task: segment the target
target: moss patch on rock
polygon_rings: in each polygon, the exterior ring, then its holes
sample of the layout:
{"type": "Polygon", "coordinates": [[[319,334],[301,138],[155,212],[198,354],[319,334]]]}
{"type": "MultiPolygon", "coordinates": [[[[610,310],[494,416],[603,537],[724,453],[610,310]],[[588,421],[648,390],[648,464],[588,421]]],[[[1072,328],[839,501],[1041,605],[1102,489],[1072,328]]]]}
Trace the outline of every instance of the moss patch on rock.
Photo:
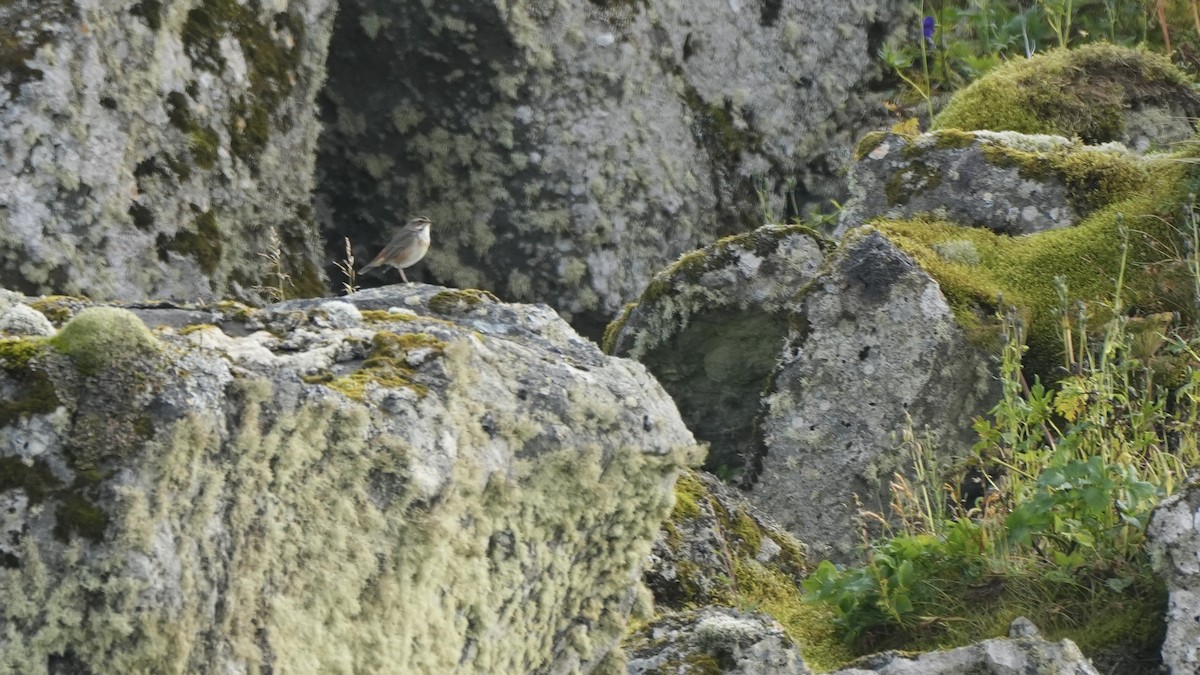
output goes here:
{"type": "MultiPolygon", "coordinates": [[[[994,350],[998,345],[993,321],[1001,303],[1018,308],[1028,330],[1027,368],[1044,379],[1051,377],[1062,361],[1055,276],[1064,276],[1071,306],[1077,301],[1103,301],[1113,294],[1122,256],[1122,228],[1128,232],[1129,257],[1122,297],[1127,310],[1144,315],[1168,310],[1190,314],[1193,306],[1161,293],[1153,269],[1172,250],[1182,250],[1177,227],[1181,204],[1188,192],[1197,190],[1197,174],[1183,156],[1148,163],[1139,192],[1118,199],[1090,215],[1077,226],[1020,237],[1012,237],[932,219],[882,220],[872,223],[914,259],[938,281],[960,324],[977,344],[994,350]],[[945,251],[969,249],[972,256],[946,255],[945,251]]],[[[1093,311],[1101,306],[1093,302],[1093,311]]]]}
{"type": "Polygon", "coordinates": [[[450,314],[469,310],[484,303],[496,303],[500,300],[490,292],[476,289],[451,289],[436,293],[428,300],[428,306],[431,311],[441,314],[450,314]]]}
{"type": "Polygon", "coordinates": [[[1200,99],[1185,75],[1159,54],[1101,43],[1094,43],[1075,49],[1059,49],[1027,59],[1014,59],[997,68],[959,92],[933,122],[933,129],[1004,130],[1033,134],[1054,134],[1069,137],[1077,136],[1090,144],[1118,140],[1123,129],[1123,113],[1127,107],[1149,104],[1174,105],[1185,111],[1200,111],[1200,99]]]}
{"type": "Polygon", "coordinates": [[[392,389],[409,389],[424,397],[428,392],[428,387],[414,380],[416,372],[408,360],[410,354],[419,350],[429,350],[432,357],[442,357],[447,344],[427,333],[406,333],[400,334],[381,330],[372,338],[372,347],[369,355],[360,368],[349,374],[330,379],[325,378],[319,375],[309,379],[309,383],[323,383],[355,400],[362,400],[369,384],[392,389]]]}
{"type": "Polygon", "coordinates": [[[158,341],[137,316],[127,310],[110,307],[92,307],[82,311],[67,323],[49,342],[51,346],[71,358],[81,373],[85,375],[94,375],[108,368],[157,355],[160,349],[158,341]]]}
{"type": "Polygon", "coordinates": [[[159,255],[164,261],[168,260],[167,252],[172,252],[191,257],[196,261],[202,271],[210,276],[214,274],[221,260],[224,249],[223,233],[218,225],[214,211],[208,210],[198,214],[192,224],[193,229],[181,229],[172,238],[160,233],[157,244],[159,255]]]}
{"type": "Polygon", "coordinates": [[[0,340],[0,367],[16,386],[16,390],[0,399],[0,427],[9,425],[25,416],[52,412],[61,404],[53,383],[36,360],[46,350],[46,341],[39,339],[17,339],[13,340],[0,340]]]}

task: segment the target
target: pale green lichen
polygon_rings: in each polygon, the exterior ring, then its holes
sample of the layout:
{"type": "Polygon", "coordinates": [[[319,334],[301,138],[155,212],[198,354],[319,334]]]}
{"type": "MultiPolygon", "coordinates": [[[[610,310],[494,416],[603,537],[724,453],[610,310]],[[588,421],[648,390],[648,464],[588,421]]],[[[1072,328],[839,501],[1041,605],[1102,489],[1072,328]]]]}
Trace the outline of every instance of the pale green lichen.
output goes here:
{"type": "Polygon", "coordinates": [[[433,357],[442,357],[447,343],[426,333],[395,333],[380,330],[372,339],[371,351],[361,367],[346,375],[333,377],[326,373],[308,376],[305,380],[311,384],[322,383],[355,400],[363,400],[369,385],[391,389],[410,389],[422,397],[428,393],[427,386],[418,382],[414,378],[416,372],[407,360],[410,353],[419,350],[429,350],[433,357]]]}
{"type": "Polygon", "coordinates": [[[230,385],[237,416],[195,410],[155,437],[130,477],[138,486],[114,494],[103,549],[88,551],[74,542],[65,550],[29,536],[22,541],[19,569],[0,568],[0,595],[10,636],[0,654],[0,671],[45,674],[49,657],[68,645],[80,667],[98,675],[138,672],[184,673],[208,668],[215,649],[245,672],[384,672],[401,663],[412,672],[538,672],[551,670],[556,644],[589,659],[622,636],[631,576],[671,505],[665,487],[681,458],[678,454],[654,455],[636,449],[560,446],[497,473],[470,459],[494,441],[474,427],[489,408],[458,390],[448,393],[447,426],[459,458],[444,474],[454,485],[433,499],[413,487],[420,456],[403,438],[377,432],[367,409],[338,397],[311,397],[292,412],[283,412],[268,381],[248,377],[230,385]],[[180,576],[141,576],[129,572],[130,561],[163,555],[164,545],[180,576]],[[213,601],[223,608],[214,627],[213,601]],[[530,570],[538,571],[537,584],[529,585],[530,570]]]}

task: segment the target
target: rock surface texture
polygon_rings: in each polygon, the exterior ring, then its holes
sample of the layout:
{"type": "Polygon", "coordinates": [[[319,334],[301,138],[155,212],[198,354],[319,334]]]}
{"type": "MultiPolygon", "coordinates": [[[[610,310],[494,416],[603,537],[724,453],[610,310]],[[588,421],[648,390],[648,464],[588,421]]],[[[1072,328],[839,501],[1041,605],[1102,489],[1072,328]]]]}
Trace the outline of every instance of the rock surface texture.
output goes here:
{"type": "Polygon", "coordinates": [[[936,451],[943,458],[965,456],[976,439],[971,420],[989,409],[999,397],[987,354],[967,341],[936,281],[878,231],[867,230],[848,240],[831,259],[828,271],[816,280],[806,298],[803,327],[791,333],[765,398],[762,451],[754,463],[754,484],[748,496],[752,502],[812,548],[815,558],[848,559],[858,541],[855,496],[866,509],[887,514],[888,484],[894,472],[911,473],[911,461],[898,447],[897,434],[908,424],[937,438],[936,451]]]}
{"type": "Polygon", "coordinates": [[[1027,619],[1017,618],[1010,629],[1010,637],[985,640],[965,647],[916,655],[892,651],[866,657],[856,662],[850,667],[829,675],[959,675],[968,674],[991,675],[1100,675],[1097,670],[1072,641],[1047,642],[1043,639],[1037,629],[1027,619]]]}
{"type": "Polygon", "coordinates": [[[1149,547],[1156,567],[1167,585],[1169,596],[1167,615],[1167,632],[1162,649],[1163,662],[1170,672],[1177,674],[1200,672],[1200,487],[1193,483],[1179,493],[1163,501],[1154,512],[1148,528],[1149,547]]]}
{"type": "Polygon", "coordinates": [[[766,615],[719,607],[709,607],[702,610],[668,615],[633,635],[627,644],[630,654],[628,675],[699,675],[703,673],[721,673],[725,675],[811,675],[794,644],[778,624],[766,615]]]}
{"type": "Polygon", "coordinates": [[[273,249],[272,230],[287,255],[287,270],[302,293],[315,294],[323,291],[320,245],[311,211],[313,161],[317,130],[313,102],[322,80],[335,3],[330,0],[230,1],[210,0],[122,3],[19,0],[0,4],[0,153],[7,159],[0,164],[0,285],[33,294],[52,292],[131,300],[149,297],[193,300],[248,294],[269,275],[269,262],[259,254],[273,249]]]}
{"type": "Polygon", "coordinates": [[[1118,144],[1094,147],[1058,136],[948,130],[913,137],[874,131],[860,143],[850,177],[850,198],[839,217],[838,234],[876,218],[902,219],[922,215],[1009,235],[1019,235],[1072,226],[1097,209],[1145,187],[1148,175],[1137,156],[1118,144]]]}
{"type": "Polygon", "coordinates": [[[54,302],[32,302],[62,325],[52,337],[0,338],[0,635],[0,671],[21,673],[240,672],[387,672],[402,664],[406,672],[566,673],[620,666],[619,642],[652,539],[669,510],[677,470],[697,449],[670,399],[638,363],[606,357],[545,307],[502,305],[484,294],[417,286],[363,292],[338,301],[296,301],[267,308],[74,307],[54,302]]]}
{"type": "Polygon", "coordinates": [[[765,189],[776,212],[784,211],[784,184],[795,179],[799,202],[819,202],[843,191],[838,171],[848,165],[854,137],[881,123],[872,117],[883,95],[869,90],[881,74],[876,49],[909,18],[910,4],[896,0],[855,3],[751,3],[716,0],[654,2],[499,2],[388,3],[354,0],[341,4],[332,49],[320,167],[323,219],[338,242],[346,234],[366,250],[386,240],[406,212],[431,216],[437,245],[425,261],[434,277],[457,285],[489,288],[515,299],[536,298],[597,327],[634,296],[661,265],[708,240],[762,224],[756,187],[765,189]]]}

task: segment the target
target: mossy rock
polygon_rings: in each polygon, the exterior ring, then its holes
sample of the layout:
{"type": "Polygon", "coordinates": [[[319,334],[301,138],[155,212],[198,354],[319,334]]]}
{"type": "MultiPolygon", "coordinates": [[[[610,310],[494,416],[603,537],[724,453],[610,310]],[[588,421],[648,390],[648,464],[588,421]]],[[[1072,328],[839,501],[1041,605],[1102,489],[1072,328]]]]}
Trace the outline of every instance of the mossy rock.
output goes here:
{"type": "Polygon", "coordinates": [[[1186,321],[1194,320],[1194,304],[1190,289],[1174,290],[1166,274],[1165,251],[1184,250],[1180,239],[1181,203],[1200,186],[1200,174],[1183,153],[1147,163],[1148,178],[1139,192],[1117,199],[1073,227],[1014,237],[925,217],[900,220],[878,220],[871,223],[919,263],[938,282],[960,325],[978,345],[990,349],[997,347],[996,313],[1003,307],[1016,307],[1027,332],[1026,371],[1045,380],[1056,379],[1063,362],[1058,293],[1054,278],[1062,276],[1068,290],[1068,308],[1073,312],[1076,301],[1089,303],[1093,326],[1103,319],[1120,277],[1124,278],[1121,293],[1123,311],[1137,316],[1179,311],[1186,321]],[[1127,250],[1124,275],[1121,270],[1123,250],[1127,250]]]}
{"type": "Polygon", "coordinates": [[[1015,131],[1030,134],[1052,134],[1083,139],[1087,144],[1127,140],[1127,112],[1156,107],[1177,111],[1176,116],[1197,117],[1200,113],[1200,98],[1188,78],[1165,58],[1149,52],[1100,43],[1070,50],[1059,49],[1028,59],[1015,59],[989,73],[958,93],[932,123],[934,129],[955,128],[969,130],[1015,131]]]}
{"type": "Polygon", "coordinates": [[[161,346],[138,316],[127,310],[110,307],[92,307],[82,311],[67,323],[56,336],[50,339],[50,345],[71,358],[83,375],[95,375],[103,370],[120,364],[134,362],[137,358],[157,356],[161,346]]]}

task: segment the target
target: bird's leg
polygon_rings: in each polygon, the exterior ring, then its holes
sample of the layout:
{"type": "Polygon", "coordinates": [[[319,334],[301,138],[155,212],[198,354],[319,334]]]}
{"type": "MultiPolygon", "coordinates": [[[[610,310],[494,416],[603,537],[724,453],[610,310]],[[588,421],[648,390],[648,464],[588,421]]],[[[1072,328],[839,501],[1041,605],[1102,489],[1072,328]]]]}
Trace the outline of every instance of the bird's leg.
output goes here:
{"type": "Polygon", "coordinates": [[[398,268],[402,276],[402,278],[406,284],[411,284],[407,278],[405,273],[403,269],[402,268],[398,268]]]}

